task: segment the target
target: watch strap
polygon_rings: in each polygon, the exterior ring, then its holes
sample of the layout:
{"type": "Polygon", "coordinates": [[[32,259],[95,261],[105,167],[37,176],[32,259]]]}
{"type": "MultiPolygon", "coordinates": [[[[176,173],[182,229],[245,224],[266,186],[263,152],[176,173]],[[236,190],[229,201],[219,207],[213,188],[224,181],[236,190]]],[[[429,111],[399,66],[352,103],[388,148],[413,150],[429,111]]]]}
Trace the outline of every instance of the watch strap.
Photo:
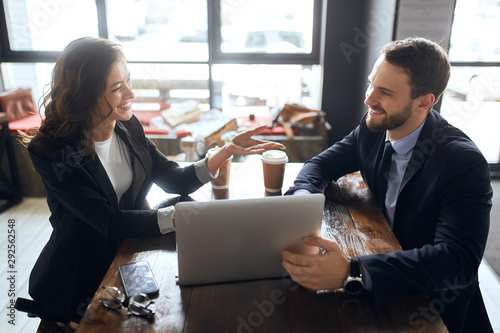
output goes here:
{"type": "Polygon", "coordinates": [[[350,276],[355,277],[361,277],[360,264],[359,259],[356,257],[351,257],[350,260],[350,276]]]}

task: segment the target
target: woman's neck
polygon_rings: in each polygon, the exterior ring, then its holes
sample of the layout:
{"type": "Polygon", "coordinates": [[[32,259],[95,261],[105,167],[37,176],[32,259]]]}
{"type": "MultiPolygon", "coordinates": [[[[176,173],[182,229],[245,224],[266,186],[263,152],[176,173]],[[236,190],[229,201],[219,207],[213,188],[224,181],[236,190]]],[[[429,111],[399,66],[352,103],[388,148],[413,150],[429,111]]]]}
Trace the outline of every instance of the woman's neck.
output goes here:
{"type": "Polygon", "coordinates": [[[114,128],[116,124],[116,120],[105,120],[105,121],[95,127],[92,131],[94,141],[104,141],[110,139],[112,135],[114,128]]]}

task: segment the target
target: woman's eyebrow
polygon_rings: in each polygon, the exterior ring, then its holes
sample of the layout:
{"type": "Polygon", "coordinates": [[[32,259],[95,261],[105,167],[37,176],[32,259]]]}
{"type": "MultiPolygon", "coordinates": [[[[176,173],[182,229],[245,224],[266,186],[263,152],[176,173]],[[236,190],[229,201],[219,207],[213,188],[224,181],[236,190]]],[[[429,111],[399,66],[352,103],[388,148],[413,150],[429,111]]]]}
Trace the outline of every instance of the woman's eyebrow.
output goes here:
{"type": "Polygon", "coordinates": [[[110,85],[110,87],[112,87],[119,84],[123,82],[123,80],[119,80],[121,81],[118,81],[110,85]]]}
{"type": "MultiPolygon", "coordinates": [[[[119,80],[121,81],[118,81],[110,85],[109,87],[112,87],[119,84],[123,82],[123,80],[119,80]]],[[[129,70],[127,77],[127,79],[131,77],[130,71],[129,70]]]]}

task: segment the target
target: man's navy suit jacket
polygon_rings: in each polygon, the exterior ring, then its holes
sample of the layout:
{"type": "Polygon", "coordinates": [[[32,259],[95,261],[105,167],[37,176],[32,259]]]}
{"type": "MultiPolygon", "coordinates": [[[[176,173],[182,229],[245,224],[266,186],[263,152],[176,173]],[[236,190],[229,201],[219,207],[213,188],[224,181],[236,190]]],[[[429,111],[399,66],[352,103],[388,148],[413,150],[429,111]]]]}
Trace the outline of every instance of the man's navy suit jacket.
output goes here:
{"type": "MultiPolygon", "coordinates": [[[[477,273],[484,251],[488,234],[492,192],[490,181],[489,166],[480,151],[464,133],[452,126],[435,110],[431,110],[422,129],[408,165],[403,181],[404,186],[400,192],[395,211],[393,230],[402,247],[402,252],[361,256],[360,260],[372,283],[371,294],[376,304],[399,295],[415,291],[424,291],[429,293],[431,301],[427,310],[439,313],[451,332],[468,331],[468,324],[475,320],[485,323],[485,330],[481,330],[479,325],[474,326],[476,332],[486,332],[491,329],[478,286],[477,273]]],[[[386,134],[371,132],[366,125],[366,114],[359,126],[343,139],[306,163],[287,195],[299,189],[305,189],[312,193],[322,192],[329,183],[346,174],[359,170],[377,202],[376,191],[376,168],[382,154],[386,134]]],[[[425,314],[418,314],[408,319],[417,324],[426,322],[425,314]]]]}

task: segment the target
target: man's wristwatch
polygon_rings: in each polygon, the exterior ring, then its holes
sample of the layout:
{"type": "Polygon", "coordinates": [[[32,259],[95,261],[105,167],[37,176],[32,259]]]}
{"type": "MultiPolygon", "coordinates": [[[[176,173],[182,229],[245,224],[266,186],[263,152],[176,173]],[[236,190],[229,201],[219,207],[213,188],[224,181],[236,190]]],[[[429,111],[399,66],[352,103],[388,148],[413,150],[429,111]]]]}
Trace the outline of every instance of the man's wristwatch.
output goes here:
{"type": "Polygon", "coordinates": [[[360,263],[358,257],[350,257],[350,265],[351,267],[349,276],[345,279],[344,284],[344,291],[348,294],[352,294],[352,295],[361,293],[364,287],[362,276],[360,269],[360,263]]]}

